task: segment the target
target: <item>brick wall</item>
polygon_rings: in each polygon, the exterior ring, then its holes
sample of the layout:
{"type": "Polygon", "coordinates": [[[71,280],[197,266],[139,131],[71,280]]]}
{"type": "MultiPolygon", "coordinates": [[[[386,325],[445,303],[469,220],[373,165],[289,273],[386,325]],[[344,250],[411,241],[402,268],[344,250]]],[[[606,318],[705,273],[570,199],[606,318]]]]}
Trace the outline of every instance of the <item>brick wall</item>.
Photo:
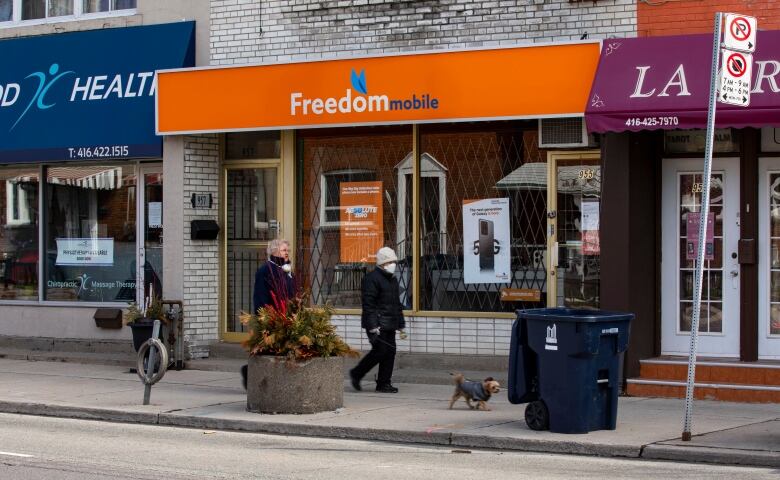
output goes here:
{"type": "Polygon", "coordinates": [[[217,135],[185,136],[184,143],[184,238],[183,297],[185,320],[185,338],[190,358],[208,357],[208,344],[218,339],[218,309],[219,259],[218,240],[190,240],[190,221],[197,219],[217,219],[219,208],[218,182],[219,178],[219,140],[217,135]],[[190,200],[192,193],[211,193],[215,203],[212,209],[205,210],[193,210],[190,200]]]}
{"type": "MultiPolygon", "coordinates": [[[[406,331],[409,336],[407,340],[397,339],[398,352],[415,353],[466,355],[509,355],[512,320],[500,318],[452,318],[415,316],[406,318],[406,331]]],[[[371,347],[361,326],[360,315],[334,315],[333,322],[339,335],[353,348],[367,352],[371,347]]]]}
{"type": "Polygon", "coordinates": [[[276,0],[259,2],[254,0],[213,0],[211,4],[211,63],[217,65],[284,61],[333,57],[348,54],[376,54],[403,51],[493,46],[507,44],[578,40],[587,32],[589,39],[611,37],[633,37],[636,31],[636,0],[608,0],[597,2],[570,2],[566,0],[508,0],[496,1],[434,0],[412,1],[382,0],[321,1],[305,0],[276,0]]]}
{"type": "Polygon", "coordinates": [[[713,33],[714,16],[716,12],[734,12],[757,17],[759,29],[780,29],[780,0],[689,0],[684,1],[661,3],[657,5],[650,5],[642,1],[638,2],[637,15],[637,24],[638,36],[656,36],[701,33],[713,33]]]}

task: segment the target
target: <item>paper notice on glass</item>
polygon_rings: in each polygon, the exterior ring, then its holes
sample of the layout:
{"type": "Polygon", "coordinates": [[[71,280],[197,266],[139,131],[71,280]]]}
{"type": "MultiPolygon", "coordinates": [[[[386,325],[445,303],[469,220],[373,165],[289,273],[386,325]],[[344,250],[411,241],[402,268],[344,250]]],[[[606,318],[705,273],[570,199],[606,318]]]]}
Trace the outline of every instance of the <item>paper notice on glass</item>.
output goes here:
{"type": "Polygon", "coordinates": [[[581,231],[599,231],[599,223],[600,203],[596,201],[583,201],[581,205],[581,221],[582,219],[581,231]]]}
{"type": "Polygon", "coordinates": [[[149,202],[148,207],[148,228],[162,228],[162,202],[149,202]]]}
{"type": "Polygon", "coordinates": [[[114,238],[57,238],[57,255],[55,263],[59,266],[78,266],[82,265],[97,266],[109,266],[113,265],[114,253],[114,238]]]}

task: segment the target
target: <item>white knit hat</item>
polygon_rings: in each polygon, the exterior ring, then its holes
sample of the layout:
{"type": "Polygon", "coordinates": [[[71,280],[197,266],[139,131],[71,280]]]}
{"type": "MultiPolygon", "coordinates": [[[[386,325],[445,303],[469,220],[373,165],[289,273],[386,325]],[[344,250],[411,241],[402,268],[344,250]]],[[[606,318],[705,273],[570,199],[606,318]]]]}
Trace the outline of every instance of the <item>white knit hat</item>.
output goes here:
{"type": "Polygon", "coordinates": [[[389,263],[397,262],[398,258],[394,250],[388,247],[383,247],[379,249],[376,255],[376,265],[381,267],[382,266],[389,263]]]}

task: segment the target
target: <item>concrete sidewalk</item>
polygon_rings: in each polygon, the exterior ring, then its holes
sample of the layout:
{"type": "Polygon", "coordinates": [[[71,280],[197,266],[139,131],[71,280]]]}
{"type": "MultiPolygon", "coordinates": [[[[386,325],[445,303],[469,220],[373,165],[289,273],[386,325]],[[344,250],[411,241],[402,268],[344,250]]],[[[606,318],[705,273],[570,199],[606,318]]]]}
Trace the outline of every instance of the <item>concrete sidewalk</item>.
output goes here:
{"type": "Polygon", "coordinates": [[[524,406],[510,404],[503,393],[490,402],[493,412],[468,411],[464,403],[457,404],[454,410],[447,410],[451,387],[440,385],[399,384],[400,394],[380,395],[370,391],[354,392],[346,386],[344,408],[337,411],[310,415],[261,415],[245,411],[246,395],[241,387],[238,373],[190,370],[168,372],[162,381],[152,388],[151,405],[142,406],[143,384],[124,367],[114,366],[0,359],[0,412],[200,428],[415,443],[442,445],[460,448],[488,448],[591,455],[780,467],[780,404],[740,404],[704,401],[696,402],[694,410],[694,439],[690,442],[680,442],[684,401],[666,399],[620,398],[617,431],[597,431],[582,435],[568,435],[531,431],[523,420],[524,406]]]}

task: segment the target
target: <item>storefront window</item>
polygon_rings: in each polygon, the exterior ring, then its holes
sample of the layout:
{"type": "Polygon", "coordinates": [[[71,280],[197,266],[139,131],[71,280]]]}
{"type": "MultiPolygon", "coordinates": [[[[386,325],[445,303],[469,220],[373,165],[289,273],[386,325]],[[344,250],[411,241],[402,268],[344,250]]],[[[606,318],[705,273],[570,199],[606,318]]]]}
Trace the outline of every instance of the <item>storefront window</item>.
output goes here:
{"type": "Polygon", "coordinates": [[[136,275],[136,178],[134,166],[90,165],[90,166],[47,167],[44,206],[46,224],[45,299],[53,301],[81,301],[104,302],[131,301],[135,299],[136,275]]]}
{"type": "MultiPolygon", "coordinates": [[[[537,149],[536,125],[519,122],[491,124],[422,126],[421,131],[421,186],[420,211],[421,266],[421,309],[432,311],[512,311],[521,307],[540,307],[546,305],[546,232],[547,165],[545,156],[537,149]]],[[[408,193],[411,183],[411,158],[402,163],[402,180],[408,193]]],[[[411,233],[408,223],[399,228],[411,233]]]]}
{"type": "Polygon", "coordinates": [[[0,22],[5,22],[13,20],[13,0],[0,0],[0,22]]]}
{"type": "Polygon", "coordinates": [[[0,300],[38,300],[38,238],[39,234],[38,209],[38,194],[39,176],[37,168],[0,168],[0,300]]]}
{"type": "Polygon", "coordinates": [[[341,308],[360,308],[360,287],[364,275],[374,267],[376,250],[387,245],[398,253],[399,264],[395,274],[399,282],[401,301],[405,308],[412,308],[411,201],[411,189],[405,187],[405,172],[412,150],[412,127],[376,128],[368,129],[339,130],[338,134],[315,130],[300,132],[298,139],[299,171],[303,181],[299,187],[302,200],[296,262],[304,285],[311,290],[313,301],[318,304],[328,303],[341,308]]]}
{"type": "Polygon", "coordinates": [[[69,15],[73,15],[73,6],[74,0],[22,0],[22,20],[28,20],[69,15]]]}
{"type": "Polygon", "coordinates": [[[281,137],[279,131],[262,131],[260,132],[252,132],[229,134],[226,135],[226,150],[225,155],[227,160],[254,159],[276,159],[280,157],[281,153],[281,137]]]}
{"type": "Polygon", "coordinates": [[[137,0],[83,0],[83,12],[86,13],[105,12],[124,9],[136,8],[137,0]]]}

